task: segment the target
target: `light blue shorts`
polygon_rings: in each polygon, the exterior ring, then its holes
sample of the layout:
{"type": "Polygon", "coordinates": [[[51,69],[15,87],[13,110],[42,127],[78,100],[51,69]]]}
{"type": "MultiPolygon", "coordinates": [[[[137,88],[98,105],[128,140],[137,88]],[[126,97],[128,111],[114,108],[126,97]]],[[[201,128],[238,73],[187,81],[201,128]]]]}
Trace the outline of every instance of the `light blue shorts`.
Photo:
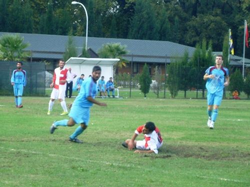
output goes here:
{"type": "Polygon", "coordinates": [[[23,94],[23,86],[24,88],[23,84],[14,84],[13,88],[14,94],[14,96],[22,96],[23,94]]]}
{"type": "Polygon", "coordinates": [[[69,118],[70,116],[77,124],[81,124],[83,123],[87,126],[88,126],[90,115],[90,108],[88,107],[82,107],[76,106],[72,106],[71,110],[69,114],[69,118]]]}
{"type": "Polygon", "coordinates": [[[208,91],[207,96],[207,105],[215,105],[220,106],[220,105],[222,101],[223,95],[223,91],[219,91],[221,92],[209,93],[208,91]]]}

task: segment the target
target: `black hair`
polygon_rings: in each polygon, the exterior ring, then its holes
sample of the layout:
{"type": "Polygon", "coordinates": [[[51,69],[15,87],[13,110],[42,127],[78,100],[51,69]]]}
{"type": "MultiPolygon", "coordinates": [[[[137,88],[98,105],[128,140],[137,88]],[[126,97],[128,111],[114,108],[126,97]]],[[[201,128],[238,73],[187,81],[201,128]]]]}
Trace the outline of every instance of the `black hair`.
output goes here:
{"type": "Polygon", "coordinates": [[[151,132],[155,130],[155,124],[152,122],[148,122],[145,124],[145,128],[149,130],[151,132]]]}
{"type": "Polygon", "coordinates": [[[216,55],[216,57],[221,57],[223,61],[223,55],[218,55],[220,54],[216,55]]]}
{"type": "Polygon", "coordinates": [[[81,76],[84,76],[84,74],[81,74],[81,76]]]}
{"type": "Polygon", "coordinates": [[[99,71],[101,71],[101,67],[99,66],[94,66],[92,72],[99,71]]]}
{"type": "Polygon", "coordinates": [[[20,61],[20,62],[17,62],[17,64],[20,63],[22,66],[23,64],[24,63],[20,61]]]}

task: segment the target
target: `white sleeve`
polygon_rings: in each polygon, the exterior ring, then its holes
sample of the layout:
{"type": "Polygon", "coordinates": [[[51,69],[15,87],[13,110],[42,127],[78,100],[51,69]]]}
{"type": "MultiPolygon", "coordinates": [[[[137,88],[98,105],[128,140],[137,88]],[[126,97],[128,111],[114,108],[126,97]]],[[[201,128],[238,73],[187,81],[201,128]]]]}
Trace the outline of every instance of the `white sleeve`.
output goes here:
{"type": "Polygon", "coordinates": [[[151,140],[149,141],[148,142],[148,148],[149,146],[150,150],[153,150],[155,154],[158,154],[158,150],[157,147],[156,142],[155,142],[151,140]]]}

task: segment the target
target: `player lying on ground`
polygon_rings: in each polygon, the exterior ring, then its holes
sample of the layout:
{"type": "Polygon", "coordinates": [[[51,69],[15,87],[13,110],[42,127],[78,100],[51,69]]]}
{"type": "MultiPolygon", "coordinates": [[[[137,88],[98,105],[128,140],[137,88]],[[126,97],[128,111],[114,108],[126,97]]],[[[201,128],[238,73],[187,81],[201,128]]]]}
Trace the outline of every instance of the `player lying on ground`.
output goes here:
{"type": "Polygon", "coordinates": [[[158,149],[162,146],[163,142],[159,129],[157,128],[153,122],[148,122],[145,124],[140,126],[135,130],[135,134],[133,135],[132,139],[127,139],[124,143],[123,141],[122,145],[130,150],[131,150],[135,148],[138,149],[133,152],[135,153],[153,153],[158,154],[158,149]],[[136,137],[143,132],[144,136],[144,140],[139,141],[135,141],[136,137]]]}

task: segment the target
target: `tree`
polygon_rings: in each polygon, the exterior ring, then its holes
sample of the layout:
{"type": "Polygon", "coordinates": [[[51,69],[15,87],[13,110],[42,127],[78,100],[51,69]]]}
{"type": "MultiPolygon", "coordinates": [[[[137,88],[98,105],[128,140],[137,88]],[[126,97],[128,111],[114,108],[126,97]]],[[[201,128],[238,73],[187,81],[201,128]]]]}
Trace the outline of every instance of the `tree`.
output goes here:
{"type": "Polygon", "coordinates": [[[64,61],[66,61],[71,57],[76,57],[77,55],[77,51],[74,41],[73,36],[70,34],[69,33],[68,42],[66,48],[66,50],[63,56],[64,61]]]}
{"type": "Polygon", "coordinates": [[[104,58],[119,58],[120,60],[114,67],[114,74],[116,73],[117,69],[117,68],[121,68],[126,66],[127,60],[123,58],[123,55],[125,55],[129,52],[126,50],[126,46],[123,46],[119,43],[108,43],[104,45],[103,46],[98,52],[99,57],[104,58]]]}
{"type": "Polygon", "coordinates": [[[146,94],[149,93],[150,87],[150,85],[152,82],[149,72],[149,69],[146,63],[144,64],[146,65],[144,65],[142,73],[139,79],[140,89],[142,93],[143,93],[145,98],[146,98],[146,94]]]}
{"type": "Polygon", "coordinates": [[[241,94],[239,93],[243,91],[244,81],[242,77],[242,75],[240,71],[240,70],[237,69],[230,77],[230,80],[229,89],[231,93],[236,90],[238,91],[239,95],[241,94]]]}
{"type": "Polygon", "coordinates": [[[244,83],[244,87],[243,90],[249,99],[250,93],[250,73],[247,74],[249,75],[247,75],[244,83]]]}
{"type": "Polygon", "coordinates": [[[179,70],[180,65],[178,61],[173,61],[175,62],[171,62],[170,65],[167,66],[167,71],[168,75],[167,78],[167,82],[168,88],[172,98],[175,98],[178,94],[179,89],[180,85],[180,81],[179,70]]]}
{"type": "Polygon", "coordinates": [[[24,43],[24,38],[19,35],[15,35],[5,34],[7,35],[3,35],[0,39],[0,44],[1,60],[16,61],[22,61],[27,59],[30,55],[30,53],[25,51],[25,50],[29,45],[28,43],[24,43]]]}
{"type": "Polygon", "coordinates": [[[180,89],[184,91],[184,96],[186,99],[186,93],[187,91],[191,86],[190,87],[191,77],[193,75],[189,74],[189,73],[191,69],[191,67],[189,63],[189,55],[187,51],[186,51],[183,56],[180,62],[179,62],[181,66],[180,67],[180,89]]]}

